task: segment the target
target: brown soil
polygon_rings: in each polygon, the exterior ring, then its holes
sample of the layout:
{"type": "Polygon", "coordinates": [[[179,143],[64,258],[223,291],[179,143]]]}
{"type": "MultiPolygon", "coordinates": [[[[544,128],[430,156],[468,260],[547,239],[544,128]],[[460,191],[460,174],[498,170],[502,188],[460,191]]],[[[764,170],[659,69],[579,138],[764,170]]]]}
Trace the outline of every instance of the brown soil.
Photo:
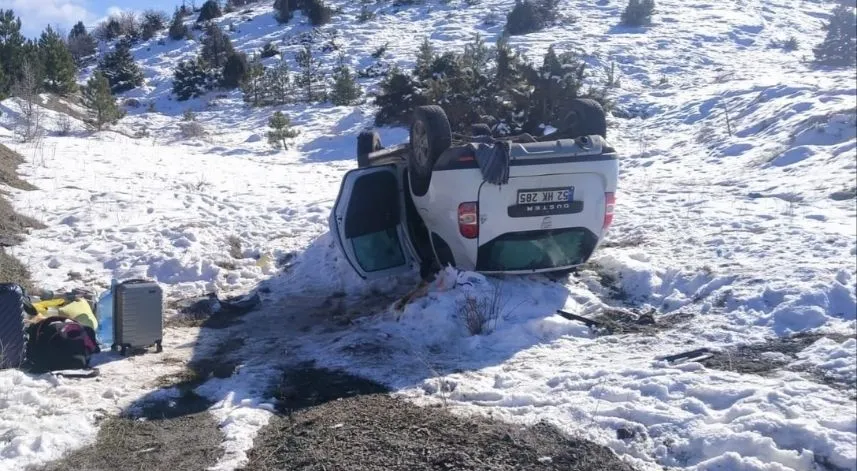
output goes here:
{"type": "Polygon", "coordinates": [[[370,381],[339,372],[310,368],[287,371],[276,393],[283,415],[275,417],[256,438],[246,470],[346,470],[363,471],[430,470],[503,470],[630,471],[634,469],[605,447],[566,435],[546,423],[525,427],[486,419],[455,415],[442,408],[417,406],[389,395],[384,387],[370,381]]]}

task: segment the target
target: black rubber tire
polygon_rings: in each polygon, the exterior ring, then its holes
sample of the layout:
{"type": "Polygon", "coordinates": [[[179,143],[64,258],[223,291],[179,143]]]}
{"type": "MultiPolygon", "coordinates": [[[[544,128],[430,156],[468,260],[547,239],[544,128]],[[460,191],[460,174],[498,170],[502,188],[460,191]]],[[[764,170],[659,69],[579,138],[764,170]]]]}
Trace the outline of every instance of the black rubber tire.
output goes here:
{"type": "Polygon", "coordinates": [[[368,167],[369,163],[368,154],[379,150],[383,149],[380,137],[378,133],[374,131],[363,131],[358,135],[357,142],[357,153],[358,167],[361,168],[368,167]]]}
{"type": "Polygon", "coordinates": [[[424,196],[428,191],[433,168],[440,155],[452,145],[452,133],[449,121],[445,113],[441,107],[433,105],[419,107],[415,110],[414,117],[410,132],[410,153],[408,162],[412,193],[417,196],[424,196]]]}
{"type": "Polygon", "coordinates": [[[471,125],[471,136],[492,136],[492,132],[490,128],[487,124],[482,123],[479,123],[471,125]]]}
{"type": "Polygon", "coordinates": [[[573,99],[570,103],[570,110],[563,121],[564,128],[561,133],[566,137],[573,139],[582,136],[595,135],[599,135],[606,138],[607,125],[605,112],[602,107],[597,101],[590,99],[573,99]]]}

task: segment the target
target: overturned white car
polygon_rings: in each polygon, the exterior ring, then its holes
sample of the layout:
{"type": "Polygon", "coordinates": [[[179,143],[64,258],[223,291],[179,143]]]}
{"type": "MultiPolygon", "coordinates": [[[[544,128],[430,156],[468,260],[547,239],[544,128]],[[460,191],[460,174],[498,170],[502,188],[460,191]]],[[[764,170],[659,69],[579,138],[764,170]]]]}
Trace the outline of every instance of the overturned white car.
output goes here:
{"type": "Polygon", "coordinates": [[[439,106],[424,106],[416,110],[408,143],[384,149],[376,132],[366,131],[358,137],[358,169],[346,173],[329,221],[330,230],[346,259],[360,276],[367,279],[399,274],[420,266],[423,277],[445,265],[491,274],[519,274],[566,270],[587,261],[601,241],[612,221],[618,175],[618,153],[605,141],[606,123],[602,107],[590,100],[576,100],[567,128],[537,139],[527,135],[494,139],[486,125],[475,125],[470,136],[453,135],[447,117],[439,106]]]}

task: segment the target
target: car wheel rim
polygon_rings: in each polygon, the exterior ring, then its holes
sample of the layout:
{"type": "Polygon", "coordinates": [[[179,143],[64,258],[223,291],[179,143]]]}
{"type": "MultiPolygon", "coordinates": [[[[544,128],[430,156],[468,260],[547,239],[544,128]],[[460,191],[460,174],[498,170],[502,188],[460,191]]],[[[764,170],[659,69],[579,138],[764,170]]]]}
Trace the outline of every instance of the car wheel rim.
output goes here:
{"type": "Polygon", "coordinates": [[[426,134],[424,126],[421,121],[416,121],[413,126],[412,130],[413,134],[413,148],[412,150],[414,159],[418,165],[418,169],[420,173],[424,173],[424,169],[426,168],[428,160],[428,146],[426,134]]]}

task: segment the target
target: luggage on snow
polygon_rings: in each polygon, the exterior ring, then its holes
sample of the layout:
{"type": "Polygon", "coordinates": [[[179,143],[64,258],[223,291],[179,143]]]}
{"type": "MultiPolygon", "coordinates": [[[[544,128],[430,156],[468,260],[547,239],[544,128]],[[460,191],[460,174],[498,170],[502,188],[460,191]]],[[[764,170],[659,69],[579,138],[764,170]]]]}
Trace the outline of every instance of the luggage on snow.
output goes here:
{"type": "Polygon", "coordinates": [[[37,321],[49,317],[59,316],[72,319],[94,330],[98,330],[98,321],[89,302],[84,299],[68,299],[63,297],[39,301],[32,304],[38,315],[37,321]]]}
{"type": "Polygon", "coordinates": [[[120,350],[123,356],[130,349],[146,348],[154,345],[157,353],[162,351],[163,324],[163,292],[158,283],[146,280],[129,280],[115,285],[113,289],[113,335],[112,348],[120,350]]]}
{"type": "Polygon", "coordinates": [[[68,372],[68,377],[91,377],[95,374],[88,368],[92,355],[100,351],[97,332],[108,331],[110,339],[106,343],[125,354],[127,350],[155,346],[158,352],[162,351],[163,321],[163,291],[156,282],[145,280],[131,280],[114,284],[105,298],[110,306],[101,306],[95,313],[88,300],[77,297],[57,297],[32,303],[22,288],[15,284],[0,284],[0,369],[24,367],[34,372],[68,372]]]}
{"type": "Polygon", "coordinates": [[[39,320],[29,325],[27,329],[26,365],[29,370],[38,373],[60,370],[71,370],[88,368],[92,355],[100,351],[95,339],[95,333],[93,329],[67,317],[54,316],[39,320]]]}
{"type": "Polygon", "coordinates": [[[25,294],[22,288],[15,284],[0,284],[0,369],[20,367],[24,359],[26,342],[25,338],[24,325],[25,316],[24,305],[25,294]]]}

